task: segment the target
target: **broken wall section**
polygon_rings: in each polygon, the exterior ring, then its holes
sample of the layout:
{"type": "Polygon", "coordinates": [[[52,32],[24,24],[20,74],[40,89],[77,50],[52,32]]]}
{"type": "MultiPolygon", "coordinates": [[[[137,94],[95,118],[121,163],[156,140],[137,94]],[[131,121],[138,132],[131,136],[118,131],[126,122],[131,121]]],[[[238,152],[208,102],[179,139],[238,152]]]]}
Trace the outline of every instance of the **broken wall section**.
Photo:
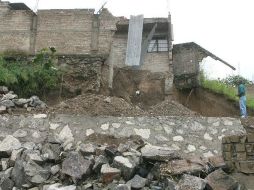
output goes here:
{"type": "Polygon", "coordinates": [[[248,174],[253,174],[254,172],[254,133],[248,133],[250,134],[240,135],[236,135],[224,137],[222,140],[222,144],[223,156],[226,163],[233,168],[240,172],[248,174]]]}

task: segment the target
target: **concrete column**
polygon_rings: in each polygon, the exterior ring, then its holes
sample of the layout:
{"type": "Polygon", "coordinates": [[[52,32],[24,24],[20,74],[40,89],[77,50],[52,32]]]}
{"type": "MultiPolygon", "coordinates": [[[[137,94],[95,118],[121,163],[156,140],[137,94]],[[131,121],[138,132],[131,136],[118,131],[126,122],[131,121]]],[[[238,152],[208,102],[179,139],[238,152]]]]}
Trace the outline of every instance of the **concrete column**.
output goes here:
{"type": "Polygon", "coordinates": [[[127,47],[125,64],[129,66],[139,66],[140,62],[142,45],[143,24],[143,15],[138,15],[140,16],[131,16],[130,20],[129,21],[128,40],[127,47]]]}

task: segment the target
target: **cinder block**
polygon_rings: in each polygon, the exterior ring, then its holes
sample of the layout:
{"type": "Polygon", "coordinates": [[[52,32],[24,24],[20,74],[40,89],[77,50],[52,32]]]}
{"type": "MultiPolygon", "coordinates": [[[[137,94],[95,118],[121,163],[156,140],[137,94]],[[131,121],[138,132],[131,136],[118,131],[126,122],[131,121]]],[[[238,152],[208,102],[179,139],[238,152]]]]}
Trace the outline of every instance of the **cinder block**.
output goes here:
{"type": "Polygon", "coordinates": [[[232,153],[230,152],[223,152],[223,157],[225,161],[231,161],[232,159],[232,153]]]}
{"type": "Polygon", "coordinates": [[[233,135],[228,138],[230,138],[230,142],[235,143],[239,143],[240,141],[240,136],[238,135],[233,135]]]}
{"type": "Polygon", "coordinates": [[[243,143],[245,143],[247,139],[247,135],[242,135],[240,138],[240,142],[243,143]]]}
{"type": "Polygon", "coordinates": [[[226,136],[222,138],[222,144],[230,143],[230,137],[228,136],[226,136]]]}
{"type": "Polygon", "coordinates": [[[248,153],[252,153],[253,151],[253,147],[254,145],[252,144],[246,144],[245,146],[247,154],[248,153]]]}
{"type": "Polygon", "coordinates": [[[245,152],[246,151],[245,146],[245,144],[236,144],[235,146],[236,152],[245,152]]]}
{"type": "Polygon", "coordinates": [[[238,171],[248,174],[253,174],[254,172],[254,161],[242,161],[244,162],[240,162],[240,170],[238,171]]]}
{"type": "Polygon", "coordinates": [[[237,153],[237,160],[240,161],[246,161],[247,160],[247,156],[246,152],[240,152],[242,153],[237,153]]]}
{"type": "Polygon", "coordinates": [[[254,142],[254,133],[251,133],[247,134],[247,141],[250,142],[254,142]]]}
{"type": "Polygon", "coordinates": [[[222,145],[223,147],[223,151],[227,152],[231,152],[232,150],[232,146],[234,145],[230,144],[224,144],[222,145]]]}

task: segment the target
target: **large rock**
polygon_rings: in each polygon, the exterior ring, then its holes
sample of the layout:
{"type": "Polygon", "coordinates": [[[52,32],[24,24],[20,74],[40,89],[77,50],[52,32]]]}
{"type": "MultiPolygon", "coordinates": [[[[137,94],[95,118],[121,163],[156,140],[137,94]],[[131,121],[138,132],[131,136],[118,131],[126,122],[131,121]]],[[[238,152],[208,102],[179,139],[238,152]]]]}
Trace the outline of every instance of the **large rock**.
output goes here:
{"type": "Polygon", "coordinates": [[[45,144],[44,144],[41,151],[43,159],[49,161],[59,161],[59,156],[61,152],[61,148],[59,144],[55,144],[47,143],[45,144]]]}
{"type": "Polygon", "coordinates": [[[14,186],[14,182],[8,178],[4,177],[3,176],[0,180],[0,189],[3,190],[12,190],[13,186],[14,186]]]}
{"type": "Polygon", "coordinates": [[[24,183],[25,185],[26,180],[25,178],[24,165],[23,160],[16,160],[14,167],[11,174],[11,178],[17,188],[21,188],[24,183]]]}
{"type": "Polygon", "coordinates": [[[63,186],[62,184],[58,183],[50,185],[45,185],[43,186],[43,190],[76,190],[76,186],[72,185],[68,186],[63,186]]]}
{"type": "Polygon", "coordinates": [[[0,86],[0,94],[4,94],[8,93],[9,89],[8,91],[8,87],[4,86],[0,86]]]}
{"type": "Polygon", "coordinates": [[[67,125],[60,131],[59,135],[57,135],[58,138],[61,143],[65,143],[66,144],[70,142],[73,142],[74,140],[72,132],[68,125],[67,125]]]}
{"type": "Polygon", "coordinates": [[[2,101],[7,100],[12,100],[17,98],[19,97],[15,94],[9,92],[8,94],[3,95],[2,100],[1,98],[2,101]]]}
{"type": "Polygon", "coordinates": [[[26,150],[25,152],[24,150],[23,156],[25,156],[25,160],[28,161],[32,161],[38,164],[44,163],[43,162],[43,160],[40,154],[40,151],[38,150],[26,150]]]}
{"type": "Polygon", "coordinates": [[[0,105],[0,114],[5,113],[7,111],[7,107],[2,105],[0,105]]]}
{"type": "Polygon", "coordinates": [[[85,160],[81,154],[77,152],[70,152],[67,156],[67,158],[63,161],[62,166],[62,173],[65,174],[66,174],[74,178],[75,179],[81,179],[84,175],[88,175],[90,173],[90,169],[92,165],[91,161],[87,160],[85,160]]]}
{"type": "Polygon", "coordinates": [[[46,108],[47,106],[44,102],[40,100],[38,96],[33,96],[29,98],[31,99],[30,100],[29,105],[33,107],[35,107],[46,108]]]}
{"type": "Polygon", "coordinates": [[[103,183],[107,183],[106,184],[110,183],[115,179],[119,179],[121,176],[121,171],[119,169],[110,167],[108,164],[104,164],[103,166],[102,164],[101,171],[101,176],[103,183]]]}
{"type": "Polygon", "coordinates": [[[177,175],[185,173],[192,174],[197,174],[201,173],[206,170],[206,165],[203,160],[199,159],[191,159],[187,160],[186,159],[182,160],[173,160],[166,163],[161,164],[160,167],[160,171],[162,176],[177,175]]]}
{"type": "Polygon", "coordinates": [[[17,139],[14,137],[10,135],[8,135],[0,144],[0,158],[7,157],[9,157],[14,149],[15,150],[16,150],[21,148],[21,144],[18,139],[17,139]]]}
{"type": "Polygon", "coordinates": [[[206,180],[200,178],[195,176],[184,174],[182,178],[179,182],[177,186],[177,189],[182,190],[201,190],[205,189],[207,183],[206,180]]]}
{"type": "Polygon", "coordinates": [[[41,184],[46,181],[49,177],[50,175],[50,171],[48,169],[44,168],[43,168],[34,162],[32,161],[28,161],[24,166],[24,171],[28,180],[32,183],[37,185],[41,184]]]}
{"type": "Polygon", "coordinates": [[[131,190],[131,189],[130,185],[125,184],[121,184],[117,186],[113,189],[116,190],[131,190]]]}
{"type": "Polygon", "coordinates": [[[1,102],[0,100],[0,105],[3,106],[7,107],[5,108],[10,108],[15,107],[15,103],[14,105],[13,101],[9,100],[2,100],[1,102]]]}
{"type": "Polygon", "coordinates": [[[228,175],[221,169],[220,169],[213,172],[206,177],[206,179],[210,187],[214,190],[235,190],[239,186],[238,182],[228,175]]]}
{"type": "Polygon", "coordinates": [[[135,169],[136,167],[135,163],[131,162],[130,159],[126,158],[122,156],[116,156],[113,161],[113,166],[121,170],[122,176],[125,180],[129,180],[134,174],[135,169]]]}
{"type": "Polygon", "coordinates": [[[135,175],[134,178],[133,178],[129,181],[126,183],[131,186],[132,189],[140,189],[144,187],[145,187],[146,183],[147,183],[147,179],[145,178],[140,177],[139,175],[135,175]]]}
{"type": "Polygon", "coordinates": [[[23,99],[14,99],[13,101],[15,105],[19,107],[23,107],[24,105],[29,104],[31,100],[29,99],[25,99],[21,98],[23,99]]]}
{"type": "Polygon", "coordinates": [[[147,145],[141,149],[141,153],[143,158],[151,160],[160,161],[169,161],[174,159],[178,159],[180,158],[179,154],[174,151],[171,150],[171,149],[164,147],[155,146],[149,145],[147,145]]]}
{"type": "Polygon", "coordinates": [[[96,151],[96,147],[95,145],[91,143],[86,143],[88,144],[80,144],[78,148],[81,153],[85,156],[90,155],[95,155],[96,151]]]}
{"type": "Polygon", "coordinates": [[[95,163],[93,167],[93,169],[97,174],[99,172],[103,164],[107,164],[108,163],[108,159],[103,155],[98,156],[95,160],[95,163]]]}

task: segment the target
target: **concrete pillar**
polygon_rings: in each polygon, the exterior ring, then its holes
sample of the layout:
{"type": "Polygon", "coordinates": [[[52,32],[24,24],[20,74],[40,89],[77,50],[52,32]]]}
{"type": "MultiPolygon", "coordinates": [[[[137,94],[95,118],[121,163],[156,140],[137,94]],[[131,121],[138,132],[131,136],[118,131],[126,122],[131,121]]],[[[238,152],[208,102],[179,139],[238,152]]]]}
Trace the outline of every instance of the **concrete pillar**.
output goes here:
{"type": "Polygon", "coordinates": [[[129,22],[128,38],[127,47],[125,64],[129,66],[139,66],[140,62],[142,45],[143,24],[143,15],[140,15],[136,16],[131,16],[129,22]]]}

